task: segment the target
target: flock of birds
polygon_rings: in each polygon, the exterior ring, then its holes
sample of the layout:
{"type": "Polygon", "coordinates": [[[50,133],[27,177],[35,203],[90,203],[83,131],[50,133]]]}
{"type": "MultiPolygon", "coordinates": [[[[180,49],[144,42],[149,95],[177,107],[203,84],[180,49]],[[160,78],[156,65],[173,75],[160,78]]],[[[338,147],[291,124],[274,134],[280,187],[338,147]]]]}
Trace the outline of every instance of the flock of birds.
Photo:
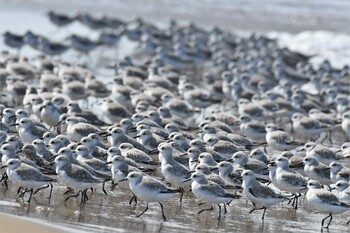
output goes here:
{"type": "Polygon", "coordinates": [[[51,22],[62,28],[77,20],[102,34],[97,42],[75,35],[70,36],[70,46],[55,42],[30,32],[20,36],[6,31],[3,38],[6,45],[20,49],[24,45],[29,45],[45,54],[32,59],[4,51],[0,54],[0,150],[3,175],[1,181],[6,188],[10,185],[17,187],[19,196],[23,197],[29,192],[28,202],[41,189],[50,188],[50,198],[53,186],[58,183],[67,187],[65,202],[74,197],[81,197],[80,204],[85,204],[89,199],[87,192],[95,192],[101,185],[104,194],[106,181],[132,192],[130,203],[139,199],[147,202],[147,208],[139,216],[147,212],[149,202],[158,202],[166,221],[162,202],[178,194],[181,202],[185,192],[211,206],[198,212],[213,210],[213,204],[219,207],[219,219],[227,210],[227,206],[241,198],[248,199],[253,205],[251,212],[262,208],[264,218],[267,207],[286,201],[297,210],[302,195],[307,198],[305,204],[318,211],[329,215],[322,220],[322,227],[328,228],[334,215],[350,210],[350,168],[346,167],[350,152],[350,108],[350,67],[346,66],[339,70],[332,67],[329,61],[324,61],[317,69],[308,62],[310,57],[278,47],[277,41],[255,34],[245,39],[216,27],[208,31],[193,24],[181,26],[174,21],[164,30],[140,19],[129,23],[112,17],[95,18],[88,14],[71,17],[51,12],[48,15],[51,22]],[[137,43],[148,59],[139,63],[128,56],[112,65],[116,75],[102,79],[87,67],[58,61],[53,58],[72,47],[86,54],[101,44],[115,46],[122,35],[137,43]],[[87,98],[97,100],[89,105],[87,98]]]}

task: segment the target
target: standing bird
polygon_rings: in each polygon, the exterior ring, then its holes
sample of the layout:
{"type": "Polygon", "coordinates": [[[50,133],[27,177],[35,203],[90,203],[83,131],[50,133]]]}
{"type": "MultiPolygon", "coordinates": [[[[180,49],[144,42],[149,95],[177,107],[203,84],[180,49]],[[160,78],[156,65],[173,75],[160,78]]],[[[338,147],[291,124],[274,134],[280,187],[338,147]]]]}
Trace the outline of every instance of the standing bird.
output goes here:
{"type": "Polygon", "coordinates": [[[173,189],[166,186],[159,181],[151,177],[145,176],[139,172],[130,172],[127,177],[127,179],[129,182],[130,189],[136,196],[138,198],[147,202],[146,209],[137,216],[138,217],[142,216],[148,209],[149,202],[158,202],[161,207],[163,220],[166,221],[166,218],[164,214],[163,204],[161,202],[166,200],[170,198],[180,191],[173,189]]]}
{"type": "Polygon", "coordinates": [[[30,203],[32,195],[37,193],[39,190],[50,187],[51,188],[49,198],[51,198],[52,190],[52,186],[51,182],[55,182],[56,180],[50,177],[43,174],[35,168],[27,164],[23,163],[18,159],[11,159],[7,161],[6,165],[1,168],[7,167],[6,172],[9,179],[15,184],[26,189],[21,195],[23,196],[27,191],[30,191],[30,195],[28,201],[30,203]],[[39,188],[35,191],[34,193],[34,188],[39,188]]]}
{"type": "Polygon", "coordinates": [[[224,203],[231,201],[240,197],[241,196],[229,193],[223,188],[218,184],[213,182],[206,179],[204,174],[197,172],[194,172],[189,180],[192,180],[191,188],[193,193],[196,197],[197,198],[210,204],[212,208],[208,209],[203,209],[198,212],[198,214],[199,214],[205,211],[209,211],[213,210],[213,208],[212,204],[217,204],[219,208],[219,215],[218,219],[222,218],[221,217],[221,208],[220,204],[224,203]]]}
{"type": "MultiPolygon", "coordinates": [[[[262,219],[264,219],[266,208],[281,202],[287,199],[287,197],[281,194],[276,193],[274,190],[267,186],[263,185],[259,182],[256,179],[255,175],[252,171],[248,170],[246,170],[242,172],[243,184],[242,183],[243,191],[243,192],[247,198],[255,204],[259,204],[263,207],[259,208],[264,210],[263,214],[262,219]]],[[[258,209],[254,206],[249,213],[251,213],[258,209]]]]}
{"type": "Polygon", "coordinates": [[[329,228],[329,226],[333,218],[333,214],[339,214],[344,212],[350,210],[350,205],[340,202],[338,198],[335,195],[328,191],[324,190],[321,186],[321,184],[316,181],[312,180],[311,179],[308,183],[308,189],[309,189],[306,195],[306,197],[310,207],[317,210],[321,212],[329,213],[329,215],[322,220],[322,227],[325,228],[329,228]],[[327,225],[325,227],[324,221],[329,218],[331,218],[330,219],[327,225]]]}

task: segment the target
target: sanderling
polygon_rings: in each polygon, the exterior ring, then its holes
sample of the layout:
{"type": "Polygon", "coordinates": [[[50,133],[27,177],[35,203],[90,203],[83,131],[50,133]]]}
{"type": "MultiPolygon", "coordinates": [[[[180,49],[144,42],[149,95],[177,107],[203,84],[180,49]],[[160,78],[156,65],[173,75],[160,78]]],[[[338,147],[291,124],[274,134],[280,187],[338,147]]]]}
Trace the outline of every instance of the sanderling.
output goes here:
{"type": "Polygon", "coordinates": [[[164,142],[165,141],[155,135],[149,130],[147,129],[143,129],[136,137],[140,138],[139,139],[139,142],[145,147],[149,150],[153,150],[157,148],[160,143],[164,142]]]}
{"type": "Polygon", "coordinates": [[[50,151],[53,153],[57,153],[59,150],[60,149],[65,146],[59,138],[54,138],[52,139],[51,139],[47,145],[48,146],[50,151]]]}
{"type": "Polygon", "coordinates": [[[260,161],[266,164],[268,163],[268,159],[266,153],[262,150],[264,149],[258,148],[253,149],[250,153],[249,156],[249,157],[260,161]]]}
{"type": "Polygon", "coordinates": [[[222,218],[221,217],[221,208],[220,204],[225,203],[231,201],[240,197],[241,196],[237,195],[226,192],[224,188],[223,188],[218,184],[214,182],[207,180],[203,174],[196,172],[191,175],[191,176],[192,177],[187,180],[192,180],[191,188],[193,193],[198,199],[202,200],[211,205],[211,209],[202,209],[202,210],[198,212],[198,214],[202,213],[204,211],[209,211],[213,210],[213,208],[212,204],[217,204],[219,208],[219,215],[218,219],[222,218]]]}
{"type": "Polygon", "coordinates": [[[30,195],[27,202],[30,203],[33,193],[36,194],[39,190],[51,187],[50,192],[49,199],[51,198],[52,190],[53,186],[52,186],[51,182],[56,182],[56,180],[50,177],[43,174],[35,168],[27,164],[21,163],[20,159],[11,159],[7,161],[6,165],[1,167],[7,167],[6,172],[9,179],[15,184],[23,188],[26,188],[24,192],[20,195],[23,196],[28,191],[30,191],[30,195]],[[34,189],[34,188],[38,189],[34,193],[34,189]]]}
{"type": "Polygon", "coordinates": [[[195,112],[190,106],[188,102],[177,98],[168,94],[164,94],[161,98],[163,105],[169,109],[171,113],[177,116],[183,118],[181,119],[186,119],[194,115],[196,113],[195,112]]]}
{"type": "Polygon", "coordinates": [[[326,132],[330,130],[330,127],[327,125],[325,125],[318,121],[305,116],[300,113],[293,113],[292,118],[293,128],[297,134],[303,135],[308,138],[312,138],[316,136],[319,136],[321,133],[326,132]]]}
{"type": "Polygon", "coordinates": [[[136,148],[131,144],[129,143],[122,143],[121,145],[120,143],[119,149],[121,150],[121,154],[126,158],[132,159],[133,160],[141,166],[147,168],[153,169],[159,167],[161,162],[153,161],[152,158],[143,151],[136,148]]]}
{"type": "Polygon", "coordinates": [[[282,157],[278,157],[276,160],[277,167],[276,172],[276,181],[278,185],[278,188],[284,191],[290,192],[294,194],[294,199],[293,204],[296,210],[298,207],[298,197],[301,195],[298,193],[303,192],[307,185],[307,180],[301,175],[293,170],[289,168],[289,163],[287,159],[282,157]]]}
{"type": "Polygon", "coordinates": [[[75,100],[86,99],[88,96],[88,94],[85,88],[85,87],[84,83],[75,80],[71,77],[67,76],[64,76],[62,79],[62,93],[68,96],[71,100],[75,100]]]}
{"type": "Polygon", "coordinates": [[[35,127],[34,121],[30,118],[22,118],[19,122],[14,125],[19,125],[18,133],[21,139],[24,143],[32,143],[35,139],[39,139],[42,138],[44,133],[48,131],[44,129],[36,126],[35,127]]]}
{"type": "Polygon", "coordinates": [[[89,149],[85,146],[80,145],[80,146],[77,147],[75,151],[77,156],[76,157],[77,160],[81,162],[86,164],[91,167],[96,171],[99,173],[109,176],[111,175],[110,170],[110,169],[105,163],[105,162],[99,159],[95,158],[89,154],[89,149]]]}
{"type": "Polygon", "coordinates": [[[255,175],[256,176],[263,179],[268,179],[268,177],[269,173],[267,168],[268,168],[266,164],[258,160],[250,158],[243,152],[237,152],[233,154],[231,159],[228,161],[233,161],[233,165],[238,168],[246,170],[251,170],[255,175]]]}
{"type": "Polygon", "coordinates": [[[19,153],[16,153],[15,149],[11,144],[5,143],[7,144],[3,144],[0,149],[0,153],[2,154],[1,161],[2,165],[6,165],[7,161],[11,159],[20,159],[22,162],[27,164],[36,168],[39,168],[38,165],[37,165],[31,160],[21,156],[19,156],[19,153]]]}
{"type": "Polygon", "coordinates": [[[187,155],[189,158],[189,164],[188,166],[190,171],[194,171],[195,167],[199,164],[198,159],[198,158],[200,154],[201,153],[199,149],[195,147],[192,147],[187,150],[187,155]]]}
{"type": "Polygon", "coordinates": [[[76,20],[76,17],[71,17],[66,15],[51,11],[50,10],[47,14],[49,18],[50,21],[57,26],[60,27],[66,26],[70,24],[76,20]]]}
{"type": "MultiPolygon", "coordinates": [[[[218,164],[217,167],[218,168],[220,177],[221,177],[229,184],[234,185],[240,187],[242,186],[241,174],[243,170],[243,169],[238,168],[234,168],[232,164],[228,162],[223,161],[218,164]]],[[[212,169],[213,171],[213,168],[212,169]]]]}
{"type": "Polygon", "coordinates": [[[342,116],[342,125],[341,123],[342,128],[346,135],[350,138],[350,112],[348,111],[349,112],[345,112],[342,116]]]}
{"type": "Polygon", "coordinates": [[[267,130],[266,136],[266,140],[267,144],[275,150],[282,151],[291,150],[297,147],[304,145],[304,143],[295,141],[295,140],[290,134],[278,129],[277,125],[271,123],[266,126],[266,132],[267,130]]]}
{"type": "Polygon", "coordinates": [[[46,145],[44,141],[39,139],[35,139],[32,143],[32,144],[35,148],[37,152],[40,156],[46,160],[49,160],[53,155],[53,153],[47,149],[46,145]]]}
{"type": "Polygon", "coordinates": [[[294,170],[300,174],[304,176],[307,176],[304,170],[303,157],[296,155],[289,151],[284,151],[286,152],[281,152],[283,153],[279,156],[282,157],[283,157],[289,160],[289,166],[294,170]]]}
{"type": "Polygon", "coordinates": [[[86,191],[88,189],[96,186],[105,182],[105,179],[98,178],[94,176],[90,173],[84,168],[77,165],[71,163],[68,158],[64,155],[60,155],[55,158],[56,168],[56,173],[58,174],[59,180],[63,182],[66,186],[79,190],[78,194],[73,195],[68,197],[64,200],[66,201],[72,197],[77,197],[81,193],[82,197],[81,204],[82,204],[87,200],[86,191]]]}
{"type": "Polygon", "coordinates": [[[2,35],[4,39],[4,43],[8,46],[14,48],[20,49],[25,43],[22,35],[15,34],[8,31],[7,31],[2,35]]]}
{"type": "MultiPolygon", "coordinates": [[[[190,183],[183,182],[186,180],[190,177],[191,173],[188,169],[188,168],[174,160],[173,156],[172,147],[168,144],[163,143],[158,147],[160,160],[161,162],[161,171],[165,179],[169,182],[178,187],[186,187],[190,185],[190,183]]],[[[182,201],[183,191],[182,194],[180,198],[180,202],[182,201]]]]}
{"type": "Polygon", "coordinates": [[[110,132],[105,135],[108,136],[108,140],[110,145],[114,147],[118,147],[123,143],[129,143],[133,145],[136,148],[145,152],[149,152],[149,149],[148,149],[144,146],[132,138],[126,135],[122,129],[118,127],[114,127],[110,132]]]}
{"type": "Polygon", "coordinates": [[[314,156],[306,156],[303,161],[305,166],[304,165],[304,170],[306,174],[309,178],[317,181],[323,185],[327,185],[328,186],[333,183],[330,176],[330,172],[329,167],[319,162],[318,161],[314,156]]]}
{"type": "Polygon", "coordinates": [[[323,163],[327,165],[334,161],[338,161],[346,158],[337,155],[337,153],[327,147],[324,146],[316,143],[317,142],[309,142],[304,145],[306,152],[307,157],[308,156],[312,156],[316,157],[318,161],[323,163]]]}
{"type": "Polygon", "coordinates": [[[14,147],[16,151],[20,150],[23,146],[23,143],[21,139],[16,135],[8,135],[6,139],[6,143],[10,144],[14,147]]]}
{"type": "Polygon", "coordinates": [[[350,182],[350,170],[349,168],[345,168],[341,163],[335,161],[331,163],[330,164],[329,166],[331,173],[330,175],[333,182],[334,183],[335,183],[340,180],[344,180],[345,181],[350,182]]]}
{"type": "Polygon", "coordinates": [[[107,154],[107,150],[104,149],[96,145],[96,141],[91,138],[87,136],[88,137],[83,137],[78,144],[79,145],[83,145],[87,147],[89,152],[89,155],[98,159],[105,161],[108,155],[107,154]]]}
{"type": "MultiPolygon", "coordinates": [[[[252,171],[248,170],[246,170],[242,172],[243,183],[242,184],[243,190],[243,194],[245,194],[246,198],[247,198],[255,204],[259,204],[263,207],[259,208],[264,210],[263,214],[262,219],[264,219],[266,208],[281,202],[287,199],[287,197],[281,194],[276,193],[273,189],[264,185],[257,181],[255,175],[252,171]]],[[[248,213],[251,213],[257,209],[254,206],[253,209],[248,213]]]]}
{"type": "Polygon", "coordinates": [[[105,125],[105,122],[101,121],[93,112],[86,110],[82,110],[77,102],[72,102],[72,101],[67,104],[67,110],[68,108],[67,114],[74,116],[81,117],[87,120],[89,123],[97,125],[105,125]]]}
{"type": "Polygon", "coordinates": [[[237,152],[240,149],[236,145],[230,142],[226,141],[220,140],[214,135],[213,135],[209,137],[208,137],[207,141],[205,141],[208,145],[210,149],[218,153],[222,156],[226,158],[230,158],[231,157],[233,153],[237,152]]]}
{"type": "Polygon", "coordinates": [[[138,172],[132,172],[127,175],[127,180],[129,180],[129,185],[131,190],[136,196],[138,198],[147,202],[146,209],[137,216],[138,218],[145,213],[148,209],[148,202],[158,202],[161,207],[163,220],[166,221],[166,216],[165,218],[163,206],[161,202],[166,200],[170,198],[180,191],[173,189],[166,186],[159,181],[151,177],[145,176],[138,172]]]}
{"type": "Polygon", "coordinates": [[[208,166],[213,167],[217,166],[217,162],[216,162],[211,154],[207,152],[202,152],[198,157],[198,162],[199,160],[200,164],[204,164],[208,166]]]}
{"type": "Polygon", "coordinates": [[[48,171],[54,171],[54,167],[49,163],[52,161],[47,161],[37,154],[37,152],[34,146],[29,144],[25,144],[20,151],[21,155],[25,158],[26,158],[34,162],[38,167],[34,167],[37,168],[42,168],[48,171]]]}
{"type": "Polygon", "coordinates": [[[333,218],[332,214],[339,214],[349,210],[350,209],[350,205],[348,205],[339,201],[339,200],[335,195],[330,192],[323,189],[322,190],[321,184],[316,181],[312,180],[310,180],[307,187],[309,188],[308,193],[307,191],[306,197],[310,207],[322,212],[329,213],[329,215],[322,220],[322,227],[327,228],[328,228],[333,218]],[[329,218],[331,218],[326,226],[324,226],[324,221],[329,218]]]}
{"type": "Polygon", "coordinates": [[[217,170],[215,169],[217,168],[213,169],[208,166],[204,164],[200,164],[195,168],[195,172],[198,172],[204,174],[206,179],[215,183],[219,184],[221,187],[226,188],[232,188],[228,184],[222,177],[212,171],[217,170]]]}
{"type": "Polygon", "coordinates": [[[255,141],[262,142],[264,142],[266,139],[266,134],[265,125],[262,123],[258,121],[252,120],[252,118],[250,116],[246,115],[241,115],[239,119],[240,119],[241,124],[240,125],[240,129],[244,135],[251,139],[255,141]]]}
{"type": "MultiPolygon", "coordinates": [[[[68,117],[65,122],[67,125],[67,135],[72,141],[79,142],[82,138],[87,136],[91,133],[100,133],[101,130],[96,127],[96,126],[86,123],[79,122],[75,117],[68,117]]],[[[59,122],[58,124],[62,123],[63,122],[59,122]]]]}
{"type": "MultiPolygon", "coordinates": [[[[114,157],[117,156],[122,156],[120,149],[116,147],[110,147],[107,152],[108,153],[107,162],[111,162],[114,157]]],[[[142,167],[133,160],[128,158],[127,158],[124,157],[124,159],[127,165],[138,168],[142,167]]]]}
{"type": "Polygon", "coordinates": [[[110,169],[112,174],[112,178],[115,183],[124,188],[129,188],[129,182],[126,180],[125,180],[127,176],[129,173],[134,171],[138,172],[142,173],[141,172],[138,168],[131,166],[128,165],[124,157],[122,156],[116,155],[108,162],[105,164],[112,164],[112,165],[110,169]]]}
{"type": "Polygon", "coordinates": [[[113,100],[105,98],[102,102],[102,108],[103,114],[110,122],[108,123],[119,123],[120,120],[124,118],[129,118],[132,116],[128,109],[124,107],[124,106],[117,102],[114,102],[113,100]]]}
{"type": "Polygon", "coordinates": [[[350,185],[348,181],[341,180],[337,182],[336,181],[335,188],[338,192],[338,196],[339,200],[343,202],[350,203],[350,189],[349,187],[350,185]]]}

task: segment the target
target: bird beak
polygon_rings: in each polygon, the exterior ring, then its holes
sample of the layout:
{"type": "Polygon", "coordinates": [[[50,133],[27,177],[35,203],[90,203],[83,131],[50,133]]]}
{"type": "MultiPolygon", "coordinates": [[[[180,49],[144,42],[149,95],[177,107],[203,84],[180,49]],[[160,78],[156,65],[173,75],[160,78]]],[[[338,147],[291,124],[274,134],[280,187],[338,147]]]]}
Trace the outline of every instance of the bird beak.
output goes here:
{"type": "Polygon", "coordinates": [[[18,154],[23,152],[22,148],[21,150],[19,150],[15,153],[18,154]]]}
{"type": "Polygon", "coordinates": [[[19,124],[17,123],[13,124],[9,125],[11,126],[19,126],[19,124]]]}
{"type": "Polygon", "coordinates": [[[277,165],[276,164],[276,162],[274,161],[270,161],[268,164],[268,165],[273,166],[277,165]]]}
{"type": "Polygon", "coordinates": [[[296,150],[297,152],[301,152],[305,151],[305,148],[303,147],[301,148],[296,150]]]}
{"type": "Polygon", "coordinates": [[[112,164],[112,161],[104,163],[104,165],[112,164]]]}
{"type": "Polygon", "coordinates": [[[1,165],[0,169],[6,168],[8,166],[6,165],[2,166],[1,165]]]}
{"type": "Polygon", "coordinates": [[[124,179],[117,181],[120,182],[127,181],[128,179],[129,178],[124,178],[124,179]]]}
{"type": "Polygon", "coordinates": [[[141,135],[137,135],[133,138],[139,138],[140,136],[141,135]]]}
{"type": "Polygon", "coordinates": [[[191,161],[193,162],[198,162],[199,161],[198,158],[193,160],[191,161]]]}
{"type": "Polygon", "coordinates": [[[214,167],[210,168],[210,171],[214,171],[218,170],[218,167],[214,167]]]}
{"type": "Polygon", "coordinates": [[[190,181],[192,179],[190,178],[189,178],[185,180],[181,183],[185,183],[190,181]]]}
{"type": "Polygon", "coordinates": [[[57,121],[56,127],[62,124],[63,124],[64,121],[59,121],[58,123],[57,121]]]}

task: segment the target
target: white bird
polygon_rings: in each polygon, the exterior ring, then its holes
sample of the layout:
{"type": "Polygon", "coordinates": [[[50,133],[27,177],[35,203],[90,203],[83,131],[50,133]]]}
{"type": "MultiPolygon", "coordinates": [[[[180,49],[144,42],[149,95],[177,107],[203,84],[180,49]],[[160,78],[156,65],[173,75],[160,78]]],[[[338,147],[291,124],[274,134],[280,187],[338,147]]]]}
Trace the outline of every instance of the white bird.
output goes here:
{"type": "Polygon", "coordinates": [[[329,213],[329,215],[322,220],[322,227],[327,228],[328,228],[333,218],[332,214],[339,214],[349,210],[350,209],[350,205],[348,205],[339,201],[339,200],[335,195],[328,191],[324,190],[321,186],[321,184],[316,181],[312,180],[311,179],[308,183],[308,189],[309,189],[306,195],[306,197],[310,207],[324,213],[329,213]],[[331,218],[330,219],[327,225],[325,227],[324,221],[329,218],[331,218]]]}
{"type": "MultiPolygon", "coordinates": [[[[266,208],[281,202],[287,199],[287,197],[281,194],[276,193],[274,190],[267,186],[263,185],[259,182],[256,179],[255,175],[252,171],[248,170],[244,170],[242,174],[243,181],[242,185],[243,189],[243,194],[251,201],[255,204],[259,204],[263,207],[259,208],[264,210],[263,214],[262,219],[264,219],[266,208]]],[[[251,213],[257,210],[254,206],[253,209],[248,213],[251,213]]]]}
{"type": "Polygon", "coordinates": [[[146,209],[137,216],[138,218],[145,213],[148,209],[149,202],[158,202],[161,207],[163,220],[166,221],[166,218],[164,214],[163,204],[161,202],[166,200],[170,198],[180,191],[173,189],[168,187],[161,182],[151,177],[145,176],[139,172],[130,172],[127,177],[129,184],[130,189],[134,195],[138,198],[147,202],[146,209]]]}
{"type": "Polygon", "coordinates": [[[217,204],[219,208],[219,215],[218,219],[222,218],[221,217],[221,208],[220,204],[225,203],[231,201],[240,197],[239,195],[233,194],[226,192],[224,188],[223,188],[218,184],[211,181],[207,180],[204,174],[197,172],[196,172],[192,174],[191,178],[192,182],[191,186],[193,194],[199,199],[211,205],[211,209],[203,209],[198,212],[198,214],[199,214],[205,211],[209,211],[213,210],[213,208],[212,204],[217,204]]]}

